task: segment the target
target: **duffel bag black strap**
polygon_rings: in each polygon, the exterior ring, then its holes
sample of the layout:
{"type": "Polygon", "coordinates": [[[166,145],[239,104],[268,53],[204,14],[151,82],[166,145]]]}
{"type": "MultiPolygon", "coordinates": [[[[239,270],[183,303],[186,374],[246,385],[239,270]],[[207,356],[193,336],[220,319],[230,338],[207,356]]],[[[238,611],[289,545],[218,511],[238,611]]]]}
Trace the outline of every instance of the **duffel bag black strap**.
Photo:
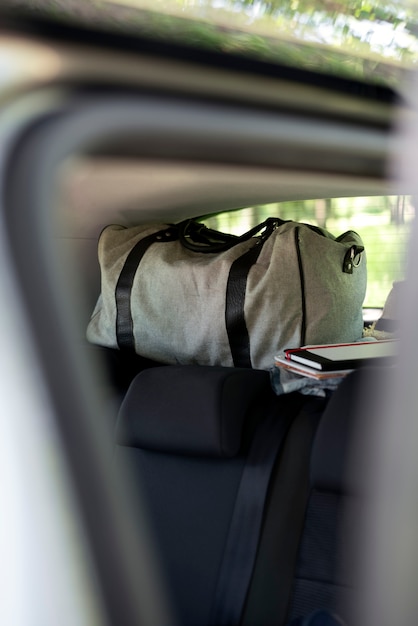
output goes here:
{"type": "Polygon", "coordinates": [[[244,310],[248,275],[251,268],[256,262],[262,250],[264,244],[275,229],[285,221],[275,218],[270,218],[263,223],[266,225],[265,231],[254,246],[239,258],[235,260],[231,266],[227,282],[226,299],[225,320],[227,333],[234,366],[239,367],[252,368],[250,349],[250,338],[245,319],[244,310]]]}
{"type": "Polygon", "coordinates": [[[242,235],[238,236],[220,232],[208,228],[199,222],[192,220],[186,220],[176,225],[179,231],[179,239],[182,246],[194,252],[209,253],[219,253],[228,250],[238,244],[253,238],[261,232],[260,239],[264,239],[268,238],[275,228],[285,222],[279,218],[269,218],[254,227],[242,235]]]}
{"type": "Polygon", "coordinates": [[[231,266],[227,282],[226,297],[225,320],[227,333],[234,366],[239,367],[252,368],[250,349],[250,338],[245,319],[244,313],[244,309],[248,275],[251,268],[256,262],[261,252],[264,242],[260,240],[257,244],[246,253],[237,259],[231,266]]]}
{"type": "Polygon", "coordinates": [[[178,230],[174,227],[167,227],[140,240],[131,250],[126,259],[123,267],[119,276],[115,291],[116,307],[116,338],[119,349],[124,350],[135,351],[135,343],[133,323],[131,308],[131,297],[134,278],[139,265],[149,247],[156,242],[166,242],[173,241],[178,239],[178,230]]]}

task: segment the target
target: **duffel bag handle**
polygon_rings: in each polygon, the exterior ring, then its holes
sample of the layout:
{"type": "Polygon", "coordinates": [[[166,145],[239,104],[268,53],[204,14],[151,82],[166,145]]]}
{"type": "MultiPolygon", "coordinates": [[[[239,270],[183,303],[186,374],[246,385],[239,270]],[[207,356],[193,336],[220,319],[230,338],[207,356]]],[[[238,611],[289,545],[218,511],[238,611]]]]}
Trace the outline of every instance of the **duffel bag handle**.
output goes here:
{"type": "Polygon", "coordinates": [[[277,227],[286,221],[276,217],[267,219],[240,236],[233,235],[225,233],[208,228],[203,224],[192,219],[189,219],[177,224],[179,239],[182,246],[194,252],[209,253],[219,253],[228,250],[238,244],[254,237],[261,232],[259,239],[263,241],[267,239],[277,227]]]}

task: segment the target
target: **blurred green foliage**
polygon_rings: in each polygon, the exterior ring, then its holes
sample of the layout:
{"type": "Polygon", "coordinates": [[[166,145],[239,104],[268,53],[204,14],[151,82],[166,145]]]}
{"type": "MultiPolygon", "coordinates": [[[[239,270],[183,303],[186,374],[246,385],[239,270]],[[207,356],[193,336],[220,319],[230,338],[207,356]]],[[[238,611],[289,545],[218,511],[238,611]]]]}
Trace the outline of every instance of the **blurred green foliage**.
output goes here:
{"type": "Polygon", "coordinates": [[[386,0],[376,3],[365,0],[119,0],[0,0],[6,5],[44,13],[55,19],[73,20],[148,37],[187,44],[192,46],[253,57],[272,62],[376,82],[396,85],[403,77],[406,64],[409,68],[418,59],[418,16],[413,4],[386,0]],[[381,28],[387,29],[376,39],[374,30],[381,28]]]}

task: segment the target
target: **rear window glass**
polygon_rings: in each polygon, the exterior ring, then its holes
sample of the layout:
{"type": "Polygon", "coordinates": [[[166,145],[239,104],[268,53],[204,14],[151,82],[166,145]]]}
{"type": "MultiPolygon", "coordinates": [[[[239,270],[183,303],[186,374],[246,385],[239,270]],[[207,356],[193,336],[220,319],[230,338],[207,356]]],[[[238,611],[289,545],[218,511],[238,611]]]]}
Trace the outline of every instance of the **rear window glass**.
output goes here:
{"type": "Polygon", "coordinates": [[[405,254],[407,249],[411,222],[415,215],[415,210],[409,196],[381,196],[374,197],[340,198],[296,201],[249,207],[235,211],[222,213],[201,219],[208,227],[225,232],[238,235],[245,232],[268,217],[279,217],[286,220],[295,220],[319,226],[326,229],[336,236],[348,230],[354,230],[359,233],[363,240],[366,248],[368,268],[368,284],[364,308],[382,308],[394,281],[403,279],[405,271],[405,254]]]}

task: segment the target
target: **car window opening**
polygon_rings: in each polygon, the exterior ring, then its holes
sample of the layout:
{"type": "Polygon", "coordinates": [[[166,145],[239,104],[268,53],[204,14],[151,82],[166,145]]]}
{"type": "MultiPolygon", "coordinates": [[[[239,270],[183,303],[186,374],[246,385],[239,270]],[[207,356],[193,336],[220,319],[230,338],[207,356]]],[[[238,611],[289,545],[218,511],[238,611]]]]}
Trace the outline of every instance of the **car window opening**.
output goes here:
{"type": "Polygon", "coordinates": [[[365,323],[378,318],[395,281],[404,280],[405,264],[404,254],[407,247],[412,222],[415,216],[415,209],[409,196],[377,196],[377,197],[331,198],[293,201],[264,205],[259,205],[201,218],[207,227],[238,235],[272,215],[288,220],[296,220],[315,225],[328,230],[335,235],[350,229],[359,233],[364,241],[367,257],[367,290],[363,306],[365,323]]]}

